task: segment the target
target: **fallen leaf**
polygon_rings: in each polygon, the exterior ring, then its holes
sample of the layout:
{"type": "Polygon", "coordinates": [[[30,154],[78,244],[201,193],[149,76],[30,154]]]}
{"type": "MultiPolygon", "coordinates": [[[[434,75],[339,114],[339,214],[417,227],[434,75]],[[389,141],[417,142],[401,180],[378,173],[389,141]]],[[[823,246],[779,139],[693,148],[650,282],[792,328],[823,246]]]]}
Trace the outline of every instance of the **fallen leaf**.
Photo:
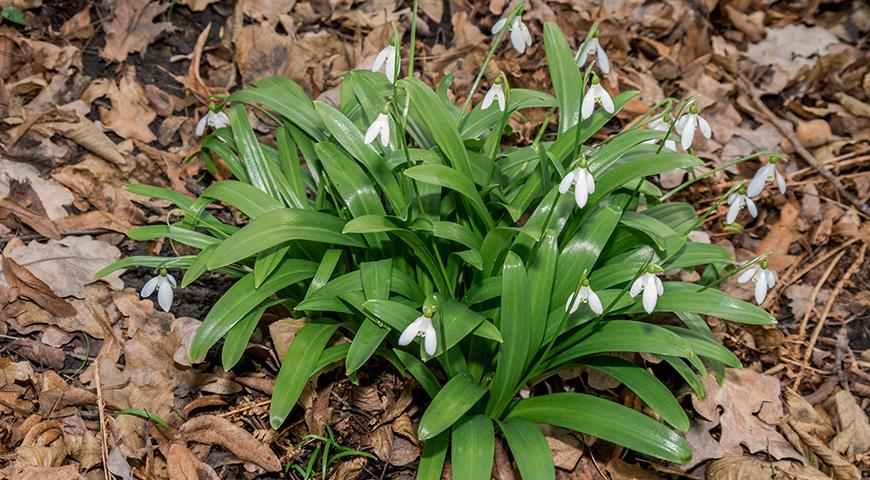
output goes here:
{"type": "Polygon", "coordinates": [[[785,460],[777,461],[748,456],[735,455],[725,457],[711,461],[707,466],[705,480],[769,480],[790,479],[813,480],[829,480],[829,477],[811,466],[806,466],[798,462],[785,460]]]}
{"type": "Polygon", "coordinates": [[[162,22],[154,23],[154,19],[171,7],[171,2],[164,3],[145,0],[115,0],[108,3],[109,10],[112,14],[112,19],[102,25],[106,33],[106,43],[99,54],[108,61],[123,62],[130,53],[144,53],[148,46],[164,33],[174,31],[174,26],[169,22],[162,22]]]}
{"type": "Polygon", "coordinates": [[[771,253],[768,258],[768,262],[773,270],[778,271],[782,271],[793,263],[795,256],[789,254],[789,249],[791,244],[799,239],[798,227],[800,207],[798,203],[790,200],[783,205],[780,211],[780,218],[771,228],[769,232],[756,248],[757,253],[771,253]]]}
{"type": "Polygon", "coordinates": [[[171,480],[200,480],[204,478],[210,480],[218,480],[219,478],[212,468],[206,464],[198,460],[185,445],[175,443],[170,446],[167,456],[167,472],[171,480]]]}
{"type": "Polygon", "coordinates": [[[834,397],[834,404],[840,430],[831,442],[831,447],[836,451],[851,457],[870,451],[870,425],[867,414],[858,404],[848,390],[840,390],[834,397]]]}
{"type": "Polygon", "coordinates": [[[112,105],[112,109],[100,108],[100,115],[102,123],[123,138],[139,140],[146,143],[156,140],[156,136],[149,127],[156,117],[156,112],[150,107],[143,88],[136,81],[134,67],[129,67],[118,85],[112,83],[108,90],[107,95],[112,105]]]}
{"type": "Polygon", "coordinates": [[[204,415],[189,420],[179,428],[179,432],[186,440],[204,444],[220,446],[241,460],[255,464],[270,472],[276,472],[281,470],[281,464],[274,452],[255,438],[248,432],[224,418],[210,415],[204,415]]]}
{"type": "Polygon", "coordinates": [[[76,310],[71,304],[54,294],[49,286],[25,268],[19,265],[9,257],[3,256],[2,259],[3,273],[6,280],[12,288],[17,288],[20,295],[25,296],[53,315],[60,317],[71,317],[76,315],[76,310]]]}
{"type": "Polygon", "coordinates": [[[64,206],[70,204],[74,201],[73,193],[59,183],[51,179],[46,180],[40,177],[39,171],[31,165],[24,163],[9,161],[0,154],[0,198],[4,198],[9,196],[10,183],[12,179],[29,183],[39,197],[48,217],[53,220],[59,219],[68,215],[64,206]]]}
{"type": "Polygon", "coordinates": [[[60,467],[28,467],[18,474],[14,476],[11,480],[85,480],[85,478],[78,473],[78,466],[74,465],[68,465],[60,467]]]}
{"type": "MultiPolygon", "coordinates": [[[[45,243],[33,241],[26,245],[14,249],[7,254],[20,265],[25,267],[37,277],[50,285],[53,292],[60,297],[68,297],[85,298],[84,286],[93,283],[93,275],[104,267],[120,258],[121,253],[118,248],[108,243],[85,236],[68,236],[60,240],[50,240],[45,243]]],[[[118,271],[102,279],[114,289],[119,290],[124,286],[118,271]]]]}
{"type": "Polygon", "coordinates": [[[692,448],[693,454],[690,462],[680,467],[689,471],[701,462],[731,454],[742,454],[745,447],[750,453],[765,453],[777,459],[801,457],[776,429],[776,423],[783,415],[779,381],[774,377],[748,370],[727,369],[724,383],[720,386],[712,374],[703,380],[704,398],[699,398],[692,393],[692,404],[696,412],[703,418],[695,422],[685,436],[692,448]],[[718,439],[711,436],[710,431],[718,426],[721,431],[718,439]]]}

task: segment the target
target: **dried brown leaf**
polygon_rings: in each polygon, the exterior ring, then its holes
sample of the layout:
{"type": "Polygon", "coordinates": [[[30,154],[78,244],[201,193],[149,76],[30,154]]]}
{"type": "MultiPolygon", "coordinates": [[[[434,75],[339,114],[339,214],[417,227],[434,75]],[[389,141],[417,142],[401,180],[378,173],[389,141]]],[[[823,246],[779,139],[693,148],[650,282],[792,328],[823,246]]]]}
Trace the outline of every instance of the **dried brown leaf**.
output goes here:
{"type": "Polygon", "coordinates": [[[179,432],[186,440],[211,445],[218,445],[234,455],[241,460],[255,464],[269,472],[276,472],[281,470],[281,464],[275,454],[268,447],[257,440],[248,432],[225,419],[217,416],[206,415],[190,419],[180,427],[179,432]]]}
{"type": "Polygon", "coordinates": [[[114,0],[109,4],[112,18],[103,25],[106,35],[106,44],[100,52],[101,57],[111,61],[123,62],[130,53],[144,53],[148,46],[164,33],[174,30],[173,25],[169,22],[154,22],[155,18],[160,15],[171,6],[171,2],[162,3],[157,1],[125,0],[114,0]]]}
{"type": "Polygon", "coordinates": [[[7,281],[13,288],[17,288],[20,295],[27,297],[33,301],[53,315],[60,317],[71,317],[76,315],[76,309],[71,304],[54,294],[49,286],[25,268],[19,265],[13,260],[7,256],[3,256],[2,267],[3,265],[3,273],[7,281]]]}
{"type": "Polygon", "coordinates": [[[831,442],[831,448],[850,457],[870,451],[870,423],[867,415],[859,405],[849,391],[841,390],[834,397],[834,404],[840,430],[831,442]]]}
{"type": "Polygon", "coordinates": [[[146,143],[156,140],[156,136],[149,128],[150,123],[156,118],[156,112],[150,107],[143,88],[138,83],[135,78],[135,71],[134,67],[129,67],[117,86],[113,82],[106,93],[112,105],[112,109],[100,108],[100,115],[102,123],[122,137],[128,139],[134,139],[146,143]]]}
{"type": "Polygon", "coordinates": [[[804,465],[798,462],[785,460],[779,461],[774,461],[748,456],[726,456],[712,461],[707,465],[705,480],[788,480],[792,479],[811,480],[828,480],[829,477],[813,467],[804,465]]]}

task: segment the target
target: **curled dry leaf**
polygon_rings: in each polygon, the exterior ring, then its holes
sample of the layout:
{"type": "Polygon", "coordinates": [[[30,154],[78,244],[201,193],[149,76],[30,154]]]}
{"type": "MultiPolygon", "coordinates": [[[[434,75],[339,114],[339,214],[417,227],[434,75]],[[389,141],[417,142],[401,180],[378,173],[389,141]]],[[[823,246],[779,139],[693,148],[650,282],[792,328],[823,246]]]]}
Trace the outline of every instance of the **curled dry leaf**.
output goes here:
{"type": "Polygon", "coordinates": [[[170,479],[176,480],[218,480],[219,478],[212,468],[195,457],[185,445],[175,443],[170,446],[167,456],[167,472],[170,479]]]}
{"type": "Polygon", "coordinates": [[[54,180],[41,178],[38,170],[31,165],[23,163],[10,161],[0,155],[0,193],[0,198],[8,197],[10,190],[10,184],[12,180],[29,183],[39,198],[48,217],[53,220],[59,219],[68,215],[63,205],[71,204],[74,200],[73,194],[66,188],[54,180]]]}
{"type": "Polygon", "coordinates": [[[130,53],[143,53],[151,43],[164,33],[175,30],[171,22],[154,22],[154,19],[168,9],[173,4],[169,2],[163,3],[154,1],[128,0],[114,0],[109,3],[109,9],[113,14],[111,19],[103,25],[106,35],[106,43],[100,53],[103,58],[117,62],[123,62],[130,53]]]}
{"type": "Polygon", "coordinates": [[[68,465],[60,467],[28,467],[10,479],[12,480],[84,480],[84,477],[79,474],[77,465],[68,465]]]}
{"type": "Polygon", "coordinates": [[[849,391],[841,390],[834,397],[834,404],[840,430],[830,444],[833,449],[850,457],[870,451],[870,425],[867,414],[859,405],[849,391]]]}
{"type": "Polygon", "coordinates": [[[267,471],[274,472],[280,471],[282,465],[273,451],[256,439],[250,433],[221,417],[206,415],[190,419],[180,427],[179,432],[186,440],[204,444],[220,446],[241,460],[255,464],[267,471]]]}
{"type": "Polygon", "coordinates": [[[785,460],[779,461],[772,461],[756,457],[735,455],[713,460],[707,465],[705,480],[772,480],[776,479],[827,480],[829,477],[813,467],[804,465],[798,462],[785,460]]]}
{"type": "Polygon", "coordinates": [[[145,96],[145,91],[136,81],[134,68],[130,66],[118,85],[112,83],[107,91],[107,95],[112,105],[112,109],[100,108],[100,118],[105,125],[123,138],[139,140],[146,143],[156,140],[156,135],[148,128],[157,116],[145,96]]]}
{"type": "Polygon", "coordinates": [[[76,315],[76,309],[71,304],[54,294],[48,285],[9,257],[3,256],[2,263],[4,276],[11,287],[18,289],[20,295],[30,299],[53,315],[60,317],[71,317],[76,315]]]}

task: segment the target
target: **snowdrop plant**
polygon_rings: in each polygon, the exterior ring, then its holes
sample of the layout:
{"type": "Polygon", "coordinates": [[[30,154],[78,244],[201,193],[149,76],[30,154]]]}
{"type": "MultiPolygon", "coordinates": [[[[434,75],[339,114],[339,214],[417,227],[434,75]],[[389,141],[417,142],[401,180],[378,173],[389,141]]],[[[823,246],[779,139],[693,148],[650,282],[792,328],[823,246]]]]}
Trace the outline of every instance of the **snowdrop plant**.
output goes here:
{"type": "Polygon", "coordinates": [[[583,99],[581,110],[581,120],[585,120],[591,117],[596,105],[600,105],[605,112],[610,113],[614,113],[614,104],[612,98],[605,88],[601,85],[598,76],[593,74],[590,85],[583,99]]]}
{"type": "Polygon", "coordinates": [[[754,202],[747,194],[746,189],[741,188],[737,191],[729,196],[728,201],[729,206],[726,217],[726,223],[731,224],[735,221],[741,210],[745,207],[753,218],[756,218],[758,214],[757,208],[754,202]]]}
{"type": "Polygon", "coordinates": [[[747,189],[747,195],[754,197],[759,195],[762,191],[767,183],[775,181],[781,194],[786,194],[786,182],[784,177],[777,168],[778,157],[772,154],[768,162],[757,170],[750,183],[747,189]]]}
{"type": "Polygon", "coordinates": [[[705,139],[710,139],[712,136],[712,132],[708,122],[704,118],[700,116],[696,105],[692,104],[689,108],[689,112],[683,115],[677,120],[676,127],[680,133],[681,145],[684,150],[688,150],[692,146],[696,130],[700,130],[705,139]]]}
{"type": "Polygon", "coordinates": [[[754,292],[756,301],[760,306],[764,301],[770,288],[773,288],[777,279],[777,274],[773,271],[768,269],[768,264],[765,259],[759,266],[750,268],[743,272],[738,279],[738,283],[745,283],[752,281],[755,285],[754,292]]]}
{"type": "Polygon", "coordinates": [[[537,425],[548,424],[584,433],[666,461],[687,462],[692,451],[681,435],[690,426],[685,411],[663,382],[641,365],[640,352],[657,355],[699,393],[708,368],[721,376],[726,365],[739,366],[737,358],[716,340],[702,316],[755,324],[773,323],[770,314],[715,288],[732,259],[725,249],[686,238],[704,222],[687,203],[659,201],[666,194],[649,179],[668,171],[702,166],[699,158],[645,143],[665,140],[665,131],[631,127],[599,143],[591,140],[637,93],[592,93],[604,107],[581,115],[590,71],[581,72],[565,37],[555,23],[545,23],[542,34],[554,93],[505,88],[504,111],[479,105],[468,111],[412,75],[395,81],[366,70],[350,72],[342,80],[340,108],[309,99],[299,85],[284,77],[265,78],[225,99],[230,126],[205,137],[199,154],[209,168],[232,172],[233,178],[214,182],[194,200],[170,190],[148,185],[130,185],[131,192],[171,201],[182,215],[162,224],[133,228],[128,237],[142,241],[161,238],[189,246],[195,254],[173,257],[130,257],[108,267],[97,275],[135,266],[183,269],[182,287],[209,271],[218,271],[234,282],[204,318],[190,346],[189,357],[195,363],[217,348],[225,370],[235,368],[268,309],[307,320],[283,356],[270,406],[270,425],[279,429],[291,415],[307,381],[322,371],[339,365],[353,382],[360,367],[380,357],[379,368],[392,368],[413,377],[431,399],[419,420],[417,436],[424,442],[417,478],[439,478],[449,454],[455,479],[490,479],[496,434],[504,438],[524,479],[554,479],[555,471],[546,438],[537,425]],[[657,418],[596,395],[564,391],[557,373],[580,365],[614,376],[658,414],[657,418]],[[558,122],[544,122],[531,145],[518,145],[504,138],[508,116],[533,107],[558,112],[558,122]],[[250,107],[266,110],[276,119],[273,135],[256,136],[247,120],[250,107]],[[235,226],[212,214],[216,205],[236,210],[245,221],[235,226]],[[381,151],[372,142],[387,126],[397,148],[381,151]],[[659,272],[693,271],[701,274],[693,284],[659,272]]]}
{"type": "Polygon", "coordinates": [[[601,73],[606,75],[610,70],[610,63],[609,58],[600,43],[599,38],[599,31],[597,27],[590,30],[590,35],[578,50],[576,55],[578,67],[583,67],[590,55],[595,57],[597,61],[598,67],[601,73]]]}
{"type": "Polygon", "coordinates": [[[400,62],[398,50],[395,45],[389,45],[380,51],[375,58],[372,64],[371,70],[374,72],[379,72],[383,70],[384,73],[390,83],[394,83],[397,75],[400,62]]]}
{"type": "Polygon", "coordinates": [[[481,110],[485,110],[494,104],[498,106],[498,109],[502,112],[504,112],[506,107],[506,99],[504,90],[501,84],[501,78],[492,85],[486,94],[481,104],[481,110]]]}
{"type": "Polygon", "coordinates": [[[151,296],[156,291],[158,295],[158,304],[165,312],[169,312],[171,307],[174,295],[173,289],[177,287],[176,279],[164,269],[161,269],[158,275],[153,277],[145,283],[140,293],[141,298],[146,298],[151,296]]]}
{"type": "Polygon", "coordinates": [[[215,110],[214,105],[210,105],[209,110],[198,122],[195,128],[195,132],[196,136],[203,136],[206,131],[206,127],[210,128],[214,130],[227,127],[229,126],[229,120],[226,114],[219,110],[215,110]]]}
{"type": "MultiPolygon", "coordinates": [[[[513,18],[509,28],[510,34],[510,40],[513,47],[519,54],[523,54],[528,46],[531,46],[532,42],[531,35],[526,25],[522,20],[521,16],[518,15],[513,18]]],[[[498,34],[505,26],[508,20],[507,18],[503,18],[494,24],[491,31],[493,35],[498,34]]]]}
{"type": "Polygon", "coordinates": [[[378,115],[378,116],[367,129],[364,139],[364,143],[368,145],[374,142],[376,138],[380,137],[380,142],[384,148],[389,145],[390,137],[390,124],[389,117],[386,112],[385,112],[378,115]]]}

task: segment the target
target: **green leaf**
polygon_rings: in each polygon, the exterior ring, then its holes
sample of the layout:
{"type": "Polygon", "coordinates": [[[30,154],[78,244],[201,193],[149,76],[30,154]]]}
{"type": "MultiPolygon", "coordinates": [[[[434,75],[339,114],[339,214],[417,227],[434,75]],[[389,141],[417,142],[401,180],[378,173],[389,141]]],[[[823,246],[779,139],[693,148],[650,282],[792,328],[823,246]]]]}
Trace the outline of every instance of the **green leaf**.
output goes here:
{"type": "Polygon", "coordinates": [[[488,229],[493,226],[493,221],[488,210],[474,184],[469,177],[462,174],[458,171],[447,166],[434,164],[426,164],[412,167],[405,170],[404,173],[409,177],[424,183],[441,186],[455,191],[459,193],[467,200],[488,229]]]}
{"type": "Polygon", "coordinates": [[[635,451],[676,463],[687,463],[691,458],[691,448],[685,440],[674,432],[646,415],[613,402],[589,395],[574,393],[557,393],[522,400],[509,412],[508,418],[521,417],[536,423],[543,423],[573,430],[624,446],[635,451]]]}
{"type": "Polygon", "coordinates": [[[217,200],[237,209],[250,218],[253,219],[270,210],[279,209],[283,207],[282,203],[266,193],[250,184],[234,180],[224,180],[212,184],[201,193],[201,197],[217,200]]]}
{"type": "Polygon", "coordinates": [[[421,81],[412,77],[399,80],[398,85],[406,89],[412,105],[419,114],[429,133],[455,169],[466,179],[472,178],[472,172],[462,138],[455,125],[455,115],[451,113],[433,91],[421,81]]]}
{"type": "Polygon", "coordinates": [[[270,174],[269,161],[265,156],[261,146],[250,125],[245,108],[241,106],[237,106],[227,111],[236,145],[237,150],[242,159],[251,184],[275,199],[280,198],[279,190],[274,177],[270,174]]]}
{"type": "MultiPolygon", "coordinates": [[[[768,325],[776,323],[776,319],[768,312],[754,305],[737,299],[719,290],[712,288],[705,289],[697,285],[683,282],[664,282],[664,294],[658,298],[655,311],[664,312],[690,312],[702,314],[746,324],[761,325],[768,325]]],[[[638,313],[643,309],[639,302],[626,311],[632,313],[638,313]]]]}
{"type": "Polygon", "coordinates": [[[251,104],[262,104],[276,111],[316,140],[323,140],[325,128],[310,99],[303,89],[296,83],[286,77],[280,76],[274,76],[255,81],[251,87],[236,92],[227,97],[227,102],[241,102],[251,104]]]}
{"type": "Polygon", "coordinates": [[[365,244],[356,237],[341,233],[345,222],[338,218],[324,213],[306,210],[285,208],[264,213],[218,245],[209,261],[209,268],[213,269],[233,263],[285,242],[293,240],[306,240],[323,243],[365,248],[365,244]]]}
{"type": "Polygon", "coordinates": [[[732,368],[742,368],[742,364],[736,355],[713,338],[709,336],[684,328],[670,325],[664,325],[665,328],[679,335],[686,340],[697,355],[714,360],[732,368]]]}
{"type": "Polygon", "coordinates": [[[466,480],[490,480],[492,472],[495,442],[492,420],[484,415],[478,414],[464,417],[452,427],[451,444],[451,462],[453,478],[466,480]]]}
{"type": "Polygon", "coordinates": [[[632,363],[617,357],[609,356],[597,356],[584,359],[581,364],[604,373],[623,383],[651,408],[655,411],[667,422],[682,432],[688,431],[689,426],[689,420],[681,405],[666,386],[652,374],[646,370],[632,363]]]}
{"type": "Polygon", "coordinates": [[[419,433],[418,437],[422,440],[427,440],[432,438],[449,428],[487,392],[486,388],[474,382],[473,378],[467,373],[463,373],[452,378],[433,399],[430,405],[423,414],[419,426],[419,433]]]}
{"type": "MultiPolygon", "coordinates": [[[[322,102],[314,102],[315,108],[321,116],[327,129],[343,148],[354,158],[363,164],[381,188],[390,204],[394,212],[402,212],[407,207],[407,202],[397,180],[384,161],[383,157],[370,145],[364,144],[364,135],[357,126],[336,109],[322,102]]],[[[325,157],[320,154],[321,160],[325,157]]]]}
{"type": "Polygon", "coordinates": [[[268,302],[253,310],[247,314],[227,332],[221,353],[222,366],[225,371],[231,370],[240,360],[246,349],[252,335],[266,309],[277,302],[268,302]]]}
{"type": "Polygon", "coordinates": [[[582,78],[570,48],[562,32],[555,22],[545,22],[543,31],[545,52],[550,76],[559,107],[559,131],[562,135],[570,128],[578,123],[581,103],[581,88],[582,78]]]}
{"type": "Polygon", "coordinates": [[[158,238],[168,238],[199,249],[203,249],[209,246],[220,242],[220,240],[211,236],[192,230],[172,225],[161,224],[163,225],[151,225],[133,228],[127,232],[127,236],[133,240],[142,241],[146,241],[158,238]]]}
{"type": "Polygon", "coordinates": [[[192,363],[199,361],[214,344],[247,314],[262,302],[281,289],[293,284],[312,277],[317,267],[317,263],[296,259],[290,259],[284,261],[274,273],[256,290],[253,285],[254,281],[253,272],[240,279],[215,303],[198,329],[191,344],[189,352],[189,358],[192,363]]]}
{"type": "Polygon", "coordinates": [[[119,415],[131,415],[139,417],[148,420],[165,428],[172,428],[171,425],[162,418],[155,414],[142,409],[123,409],[116,412],[119,415]]]}
{"type": "Polygon", "coordinates": [[[491,393],[487,407],[487,414],[497,418],[513,397],[526,366],[526,361],[529,355],[528,323],[530,319],[530,307],[528,299],[530,287],[524,266],[520,258],[513,252],[508,252],[502,271],[502,290],[500,316],[500,326],[504,341],[501,347],[495,373],[490,388],[491,393]]]}
{"type": "Polygon", "coordinates": [[[443,469],[447,453],[449,441],[449,434],[445,432],[428,440],[424,443],[419,462],[416,479],[419,480],[441,480],[443,469]]]}
{"type": "Polygon", "coordinates": [[[686,237],[676,232],[669,226],[663,222],[642,212],[627,211],[623,213],[620,223],[625,226],[643,233],[654,242],[657,249],[672,254],[680,250],[686,244],[686,237]]]}
{"type": "MultiPolygon", "coordinates": [[[[346,370],[349,375],[353,375],[374,353],[389,333],[389,328],[379,325],[370,319],[364,319],[360,327],[354,336],[346,360],[346,370]]],[[[389,296],[392,271],[392,258],[375,262],[364,262],[360,264],[361,277],[366,299],[386,300],[389,296]]]]}
{"type": "Polygon", "coordinates": [[[399,349],[393,349],[399,360],[423,388],[431,398],[435,397],[441,389],[440,383],[432,371],[421,361],[417,357],[399,349]]]}
{"type": "Polygon", "coordinates": [[[530,315],[527,328],[529,340],[528,356],[524,366],[528,366],[542,346],[547,329],[547,322],[550,309],[552,292],[555,288],[555,276],[558,266],[558,235],[552,230],[548,230],[540,242],[537,253],[528,270],[528,284],[535,286],[529,291],[530,301],[530,315]]]}
{"type": "Polygon", "coordinates": [[[337,329],[339,324],[323,319],[313,320],[300,329],[287,351],[275,382],[275,386],[270,409],[270,423],[273,429],[278,429],[291,411],[310,376],[316,373],[314,369],[327,343],[337,329]]]}
{"type": "Polygon", "coordinates": [[[92,280],[98,280],[118,270],[134,267],[147,267],[156,268],[160,267],[171,268],[188,268],[195,256],[168,257],[150,256],[131,256],[119,260],[103,268],[94,274],[92,280]]]}
{"type": "Polygon", "coordinates": [[[553,456],[550,450],[548,442],[538,426],[522,417],[513,417],[498,424],[507,441],[522,478],[527,479],[548,480],[557,478],[553,461],[553,456]]]}
{"type": "Polygon", "coordinates": [[[305,176],[296,150],[297,146],[288,127],[277,128],[276,135],[280,174],[283,174],[284,181],[280,183],[282,187],[281,192],[285,199],[288,205],[294,208],[308,208],[311,203],[307,197],[305,186],[305,176]]]}

